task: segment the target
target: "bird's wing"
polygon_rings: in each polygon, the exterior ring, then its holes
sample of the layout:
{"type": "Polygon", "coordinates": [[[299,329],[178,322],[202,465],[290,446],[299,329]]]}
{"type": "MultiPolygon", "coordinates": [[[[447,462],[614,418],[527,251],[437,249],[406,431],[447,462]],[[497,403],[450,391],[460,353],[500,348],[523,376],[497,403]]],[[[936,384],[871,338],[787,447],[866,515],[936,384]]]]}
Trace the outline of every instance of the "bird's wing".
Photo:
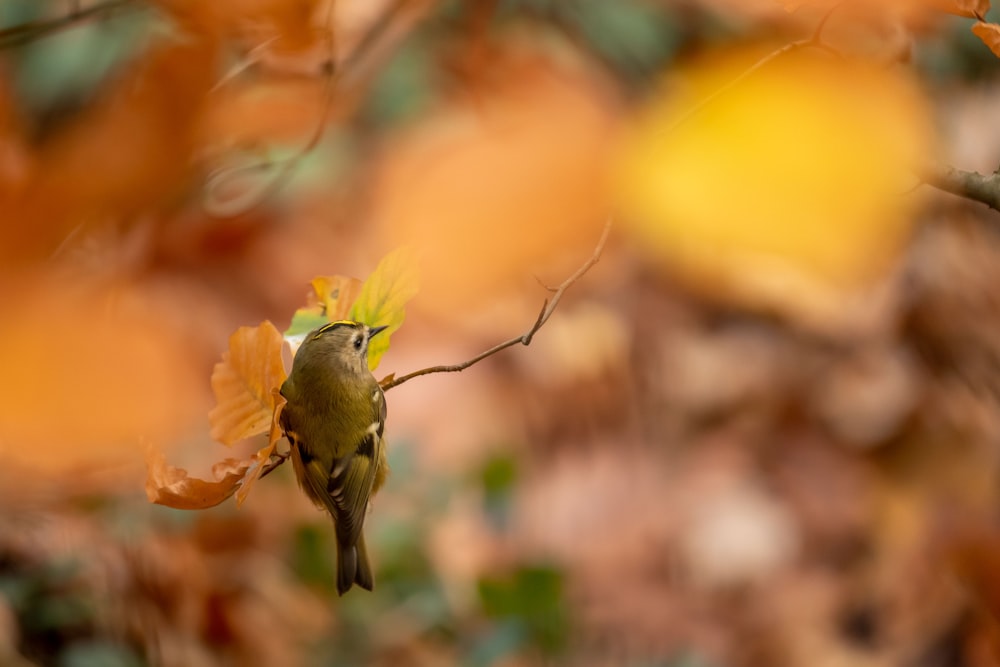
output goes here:
{"type": "Polygon", "coordinates": [[[334,467],[328,478],[327,491],[332,502],[339,541],[346,544],[356,544],[360,536],[376,476],[378,450],[381,445],[381,437],[374,429],[370,429],[355,453],[334,462],[334,467]]]}

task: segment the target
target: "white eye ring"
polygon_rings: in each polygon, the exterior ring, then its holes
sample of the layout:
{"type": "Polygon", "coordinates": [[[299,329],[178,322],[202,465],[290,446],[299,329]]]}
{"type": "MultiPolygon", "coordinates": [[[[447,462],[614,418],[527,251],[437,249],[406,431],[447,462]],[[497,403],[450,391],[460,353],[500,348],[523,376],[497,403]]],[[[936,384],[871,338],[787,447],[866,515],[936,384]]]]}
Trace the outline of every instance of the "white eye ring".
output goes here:
{"type": "Polygon", "coordinates": [[[354,338],[353,345],[356,350],[360,350],[362,346],[362,337],[359,335],[354,338]]]}

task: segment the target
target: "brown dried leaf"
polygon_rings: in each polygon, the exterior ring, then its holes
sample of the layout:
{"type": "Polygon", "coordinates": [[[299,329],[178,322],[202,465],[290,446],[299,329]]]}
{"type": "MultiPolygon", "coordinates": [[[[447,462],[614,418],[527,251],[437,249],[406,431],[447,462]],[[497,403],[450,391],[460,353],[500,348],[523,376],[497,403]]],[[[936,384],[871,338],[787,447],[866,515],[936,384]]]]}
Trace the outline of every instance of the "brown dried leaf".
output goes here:
{"type": "Polygon", "coordinates": [[[949,13],[970,18],[981,18],[990,10],[990,0],[947,0],[944,2],[933,3],[942,5],[939,9],[949,13]]]}
{"type": "Polygon", "coordinates": [[[218,404],[209,414],[212,438],[227,445],[266,431],[275,408],[273,390],[279,388],[287,376],[281,358],[283,337],[268,320],[257,327],[241,327],[230,337],[228,350],[212,372],[211,384],[218,404]]]}
{"type": "Polygon", "coordinates": [[[972,31],[996,56],[1000,57],[1000,25],[980,21],[972,26],[972,31]]]}
{"type": "Polygon", "coordinates": [[[272,417],[268,443],[265,447],[259,450],[254,456],[252,465],[246,472],[239,490],[236,494],[236,501],[238,506],[244,502],[252,485],[259,479],[266,465],[275,451],[277,443],[284,435],[280,426],[280,415],[287,402],[285,398],[281,396],[277,388],[274,388],[272,398],[275,405],[272,417]]]}
{"type": "Polygon", "coordinates": [[[254,459],[241,461],[232,458],[228,458],[215,464],[211,470],[215,481],[209,481],[191,477],[186,470],[168,465],[164,456],[159,450],[149,446],[147,453],[147,477],[145,486],[149,502],[179,509],[192,510],[209,508],[219,504],[231,496],[237,489],[254,459]]]}

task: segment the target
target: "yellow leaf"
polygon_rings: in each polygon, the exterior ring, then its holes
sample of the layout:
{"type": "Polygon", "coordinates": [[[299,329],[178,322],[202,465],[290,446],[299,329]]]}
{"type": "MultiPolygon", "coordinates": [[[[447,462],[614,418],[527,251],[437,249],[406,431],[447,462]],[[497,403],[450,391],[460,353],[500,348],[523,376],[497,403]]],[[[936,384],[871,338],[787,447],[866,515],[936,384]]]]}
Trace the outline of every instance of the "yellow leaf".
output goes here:
{"type": "Polygon", "coordinates": [[[283,432],[280,426],[280,415],[287,401],[279,392],[279,388],[275,388],[272,393],[272,399],[275,405],[272,416],[268,442],[266,446],[262,448],[257,452],[252,460],[253,462],[243,478],[241,487],[236,494],[237,506],[242,505],[246,498],[252,485],[259,479],[265,466],[275,452],[277,443],[283,436],[283,432]]]}
{"type": "Polygon", "coordinates": [[[241,327],[230,337],[228,350],[214,368],[211,381],[217,404],[209,414],[212,438],[228,445],[266,431],[274,410],[272,390],[280,387],[287,375],[281,359],[282,336],[268,320],[257,327],[241,327]]]}
{"type": "Polygon", "coordinates": [[[812,49],[787,53],[741,79],[760,53],[719,55],[680,75],[669,97],[653,102],[626,145],[617,174],[619,202],[643,248],[687,283],[714,296],[822,324],[837,318],[849,301],[879,279],[895,259],[910,227],[914,198],[904,196],[912,187],[916,164],[933,149],[932,124],[925,100],[915,83],[898,71],[827,56],[812,49]]]}
{"type": "Polygon", "coordinates": [[[178,509],[192,510],[209,508],[219,504],[231,496],[239,486],[253,459],[242,461],[230,458],[215,464],[212,469],[214,482],[190,477],[186,470],[168,465],[163,454],[151,446],[147,451],[147,476],[145,487],[150,502],[178,509]]]}
{"type": "Polygon", "coordinates": [[[418,278],[415,258],[411,250],[405,247],[394,250],[384,257],[374,272],[370,275],[361,288],[361,293],[351,309],[349,318],[353,320],[363,322],[373,327],[386,326],[386,330],[373,338],[368,348],[368,364],[370,369],[375,370],[382,356],[389,348],[390,336],[402,325],[405,315],[405,305],[418,292],[418,278]]]}

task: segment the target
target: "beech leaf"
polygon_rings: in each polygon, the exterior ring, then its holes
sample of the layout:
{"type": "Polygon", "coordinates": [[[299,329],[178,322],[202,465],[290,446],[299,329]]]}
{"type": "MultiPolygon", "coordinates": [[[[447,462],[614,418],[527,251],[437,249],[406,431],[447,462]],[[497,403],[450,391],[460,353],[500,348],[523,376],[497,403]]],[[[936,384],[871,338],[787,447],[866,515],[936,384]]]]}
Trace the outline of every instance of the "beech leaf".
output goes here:
{"type": "Polygon", "coordinates": [[[212,438],[230,446],[238,441],[267,431],[274,411],[273,390],[280,387],[287,376],[281,358],[282,336],[268,320],[257,327],[241,327],[229,338],[229,348],[213,371],[211,382],[217,404],[209,414],[212,438]]]}
{"type": "Polygon", "coordinates": [[[350,311],[349,319],[363,322],[371,327],[386,326],[386,330],[372,339],[368,349],[368,364],[370,369],[374,370],[389,347],[390,337],[403,323],[405,316],[405,305],[418,292],[418,277],[415,257],[409,248],[404,247],[395,250],[386,255],[361,287],[361,292],[350,311]]]}
{"type": "Polygon", "coordinates": [[[1000,57],[1000,24],[980,22],[975,23],[972,27],[972,31],[991,51],[995,56],[1000,57]]]}
{"type": "Polygon", "coordinates": [[[982,18],[990,9],[990,0],[951,0],[942,8],[949,13],[972,18],[982,18]]]}
{"type": "Polygon", "coordinates": [[[191,477],[186,470],[168,465],[162,452],[151,447],[147,451],[147,477],[145,486],[149,502],[179,509],[190,510],[205,509],[218,505],[233,495],[254,459],[241,461],[233,458],[228,458],[215,464],[212,469],[214,480],[210,481],[191,477]]]}

